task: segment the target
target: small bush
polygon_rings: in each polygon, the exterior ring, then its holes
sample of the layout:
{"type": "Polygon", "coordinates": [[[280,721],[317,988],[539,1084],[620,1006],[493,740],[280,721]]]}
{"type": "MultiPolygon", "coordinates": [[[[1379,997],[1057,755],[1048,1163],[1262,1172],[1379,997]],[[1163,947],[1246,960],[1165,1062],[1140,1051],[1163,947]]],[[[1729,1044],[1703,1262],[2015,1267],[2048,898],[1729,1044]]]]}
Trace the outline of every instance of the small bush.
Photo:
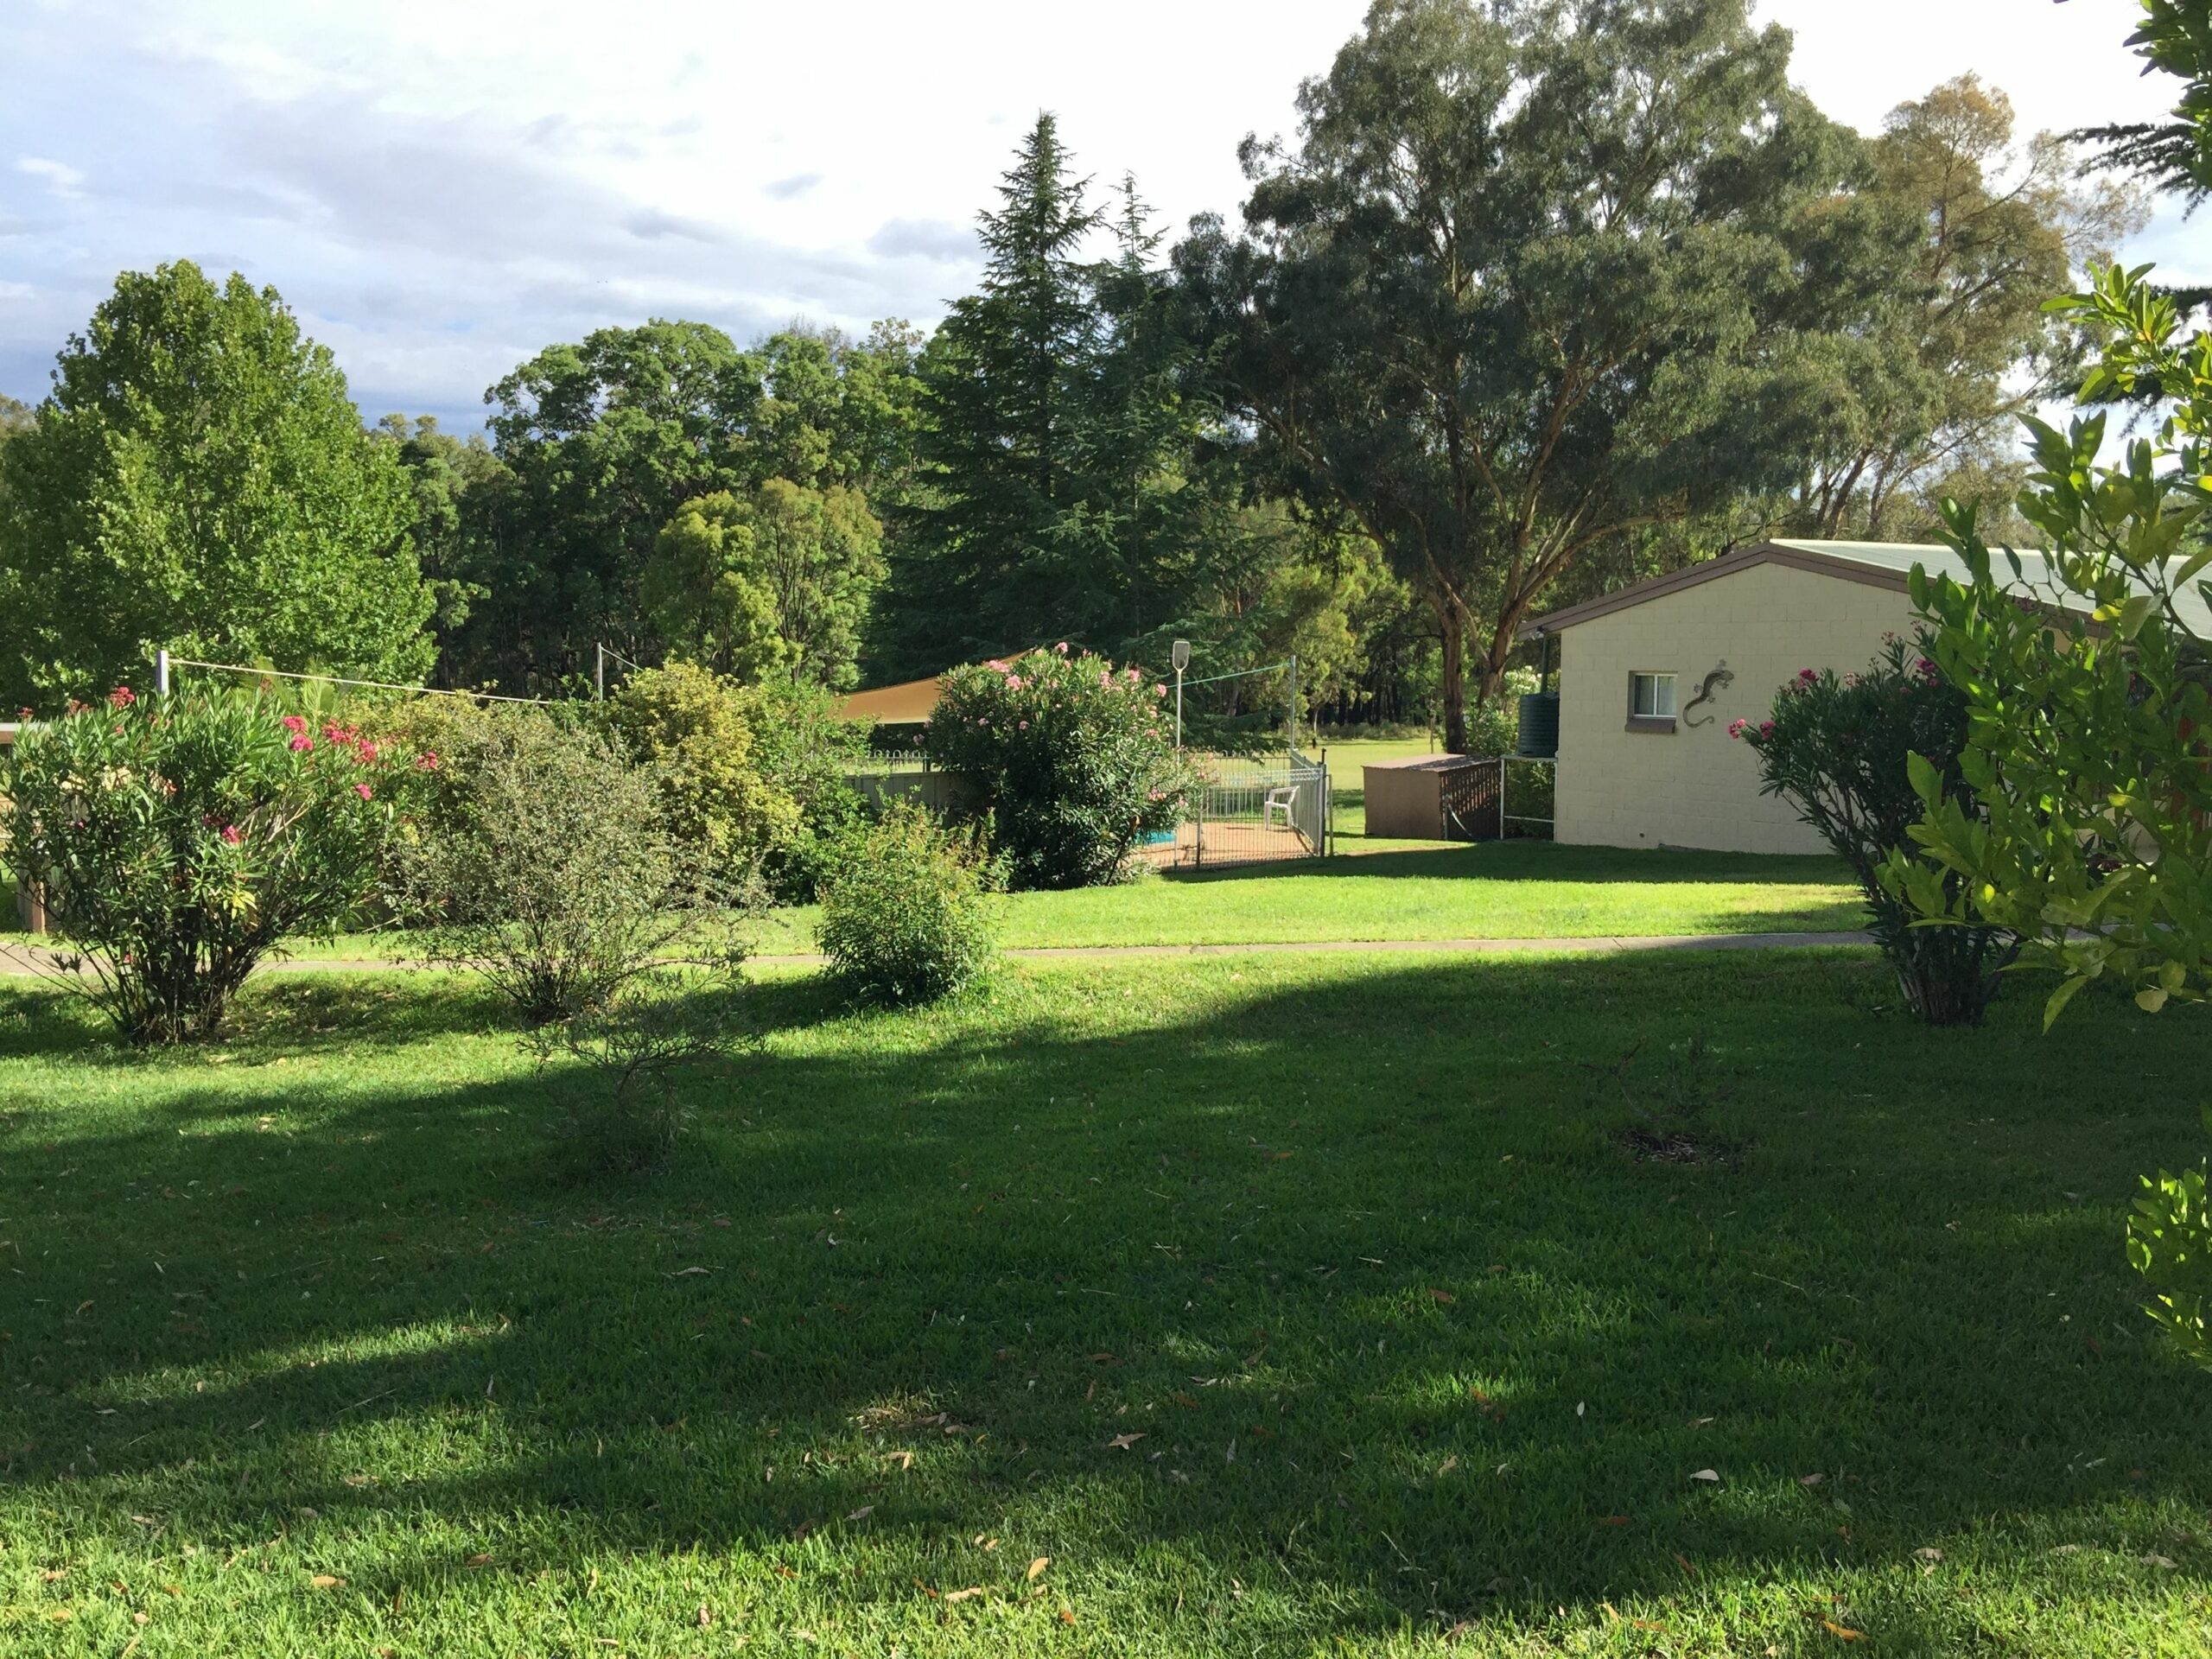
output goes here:
{"type": "Polygon", "coordinates": [[[818,941],[836,968],[862,997],[886,1003],[923,1002],[950,995],[970,982],[987,965],[992,949],[989,893],[995,881],[979,852],[977,834],[945,831],[920,807],[901,802],[888,808],[880,821],[849,836],[823,889],[818,941]]]}
{"type": "Polygon", "coordinates": [[[753,726],[741,688],[691,664],[677,663],[636,674],[608,699],[606,711],[612,729],[632,759],[652,774],[671,834],[714,866],[753,866],[795,832],[801,814],[794,798],[762,774],[753,726]]]}
{"type": "Polygon", "coordinates": [[[975,785],[995,821],[995,845],[1006,860],[1014,886],[1032,888],[1069,888],[1111,881],[1122,876],[1138,836],[1173,828],[1182,817],[1192,774],[1173,745],[1173,710],[1164,706],[1168,688],[1089,653],[1071,653],[1065,645],[956,671],[947,676],[925,741],[933,762],[975,785]]]}
{"type": "MultiPolygon", "coordinates": [[[[1910,774],[1916,755],[1943,777],[1946,791],[1972,809],[1973,792],[1959,772],[1967,733],[1965,701],[1957,690],[1942,682],[1932,663],[1893,636],[1866,671],[1845,676],[1808,669],[1780,690],[1768,721],[1732,722],[1730,733],[1756,750],[1764,792],[1785,798],[1851,868],[1871,912],[1871,934],[1893,966],[1908,1007],[1929,1025],[1978,1025],[2018,947],[2015,935],[1975,924],[1914,927],[1918,912],[1883,867],[1911,846],[1908,832],[1924,810],[1910,774]]],[[[1965,915],[1956,875],[1940,877],[1958,913],[1965,915]]]]}
{"type": "Polygon", "coordinates": [[[696,1116],[685,1083],[701,1071],[719,1068],[761,1045],[759,1036],[739,1023],[741,984],[727,969],[702,975],[660,967],[635,976],[601,1007],[532,1031],[525,1043],[542,1069],[563,1054],[583,1063],[589,1074],[586,1096],[566,1123],[569,1137],[588,1164],[600,1169],[633,1173],[662,1167],[670,1160],[696,1116]]]}
{"type": "Polygon", "coordinates": [[[865,803],[849,779],[868,763],[869,732],[866,726],[840,717],[836,696],[817,686],[780,679],[742,689],[740,694],[753,729],[755,753],[763,775],[797,803],[798,820],[789,836],[768,847],[762,862],[762,876],[775,900],[791,904],[812,902],[842,842],[866,819],[865,803]]]}
{"type": "Polygon", "coordinates": [[[416,907],[441,918],[425,951],[429,959],[479,972],[533,1023],[565,1019],[600,1007],[664,954],[728,893],[726,883],[709,879],[663,825],[663,800],[653,777],[632,765],[601,733],[567,728],[535,707],[505,707],[460,730],[453,753],[442,759],[465,783],[451,822],[406,842],[404,865],[409,897],[416,907]]]}
{"type": "Polygon", "coordinates": [[[377,899],[393,823],[390,800],[416,760],[332,720],[318,729],[251,694],[188,694],[142,702],[123,688],[103,706],[24,726],[0,771],[0,854],[20,880],[42,889],[53,931],[84,952],[68,982],[99,1005],[132,1043],[169,1043],[217,1035],[233,998],[255,966],[287,936],[326,936],[364,914],[377,899]]]}
{"type": "Polygon", "coordinates": [[[2153,1297],[2145,1311],[2166,1332],[2178,1352],[2199,1366],[2212,1370],[2212,1211],[2208,1205],[2208,1167],[2202,1166],[2173,1177],[2162,1170],[2156,1180],[2143,1177],[2145,1196],[2138,1199],[2127,1220],[2127,1254],[2131,1265],[2142,1275],[2153,1297]]]}

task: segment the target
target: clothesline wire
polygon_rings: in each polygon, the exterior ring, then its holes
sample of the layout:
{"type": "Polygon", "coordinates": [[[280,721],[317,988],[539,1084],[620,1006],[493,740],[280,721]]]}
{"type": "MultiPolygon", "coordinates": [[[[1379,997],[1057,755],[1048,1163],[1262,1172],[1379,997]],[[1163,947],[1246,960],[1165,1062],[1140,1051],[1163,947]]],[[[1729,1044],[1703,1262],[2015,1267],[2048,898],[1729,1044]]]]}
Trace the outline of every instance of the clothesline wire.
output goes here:
{"type": "Polygon", "coordinates": [[[454,690],[315,673],[303,673],[211,662],[171,656],[167,659],[172,667],[190,667],[301,681],[320,681],[333,684],[481,700],[543,705],[545,699],[514,696],[482,691],[454,690]]]}

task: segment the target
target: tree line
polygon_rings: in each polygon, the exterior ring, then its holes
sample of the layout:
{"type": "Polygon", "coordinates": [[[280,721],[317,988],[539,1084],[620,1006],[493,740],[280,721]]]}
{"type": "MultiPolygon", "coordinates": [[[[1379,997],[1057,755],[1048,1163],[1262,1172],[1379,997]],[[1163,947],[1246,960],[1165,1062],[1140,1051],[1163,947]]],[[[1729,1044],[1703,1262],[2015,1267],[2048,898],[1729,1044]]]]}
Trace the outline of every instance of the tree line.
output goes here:
{"type": "Polygon", "coordinates": [[[933,332],[886,321],[862,336],[795,327],[743,347],[707,322],[656,320],[550,346],[489,388],[481,435],[394,415],[365,429],[338,367],[272,291],[176,264],[125,275],[60,358],[44,404],[0,406],[0,607],[20,645],[0,659],[0,698],[42,709],[143,672],[150,650],[537,694],[579,688],[602,644],[639,664],[681,657],[752,681],[779,675],[839,688],[917,676],[1064,639],[1158,667],[1179,636],[1216,671],[1298,656],[1308,705],[1343,720],[1438,717],[1450,747],[1504,683],[1519,625],[1541,610],[1773,533],[1908,540],[1930,533],[1944,495],[1974,501],[1999,525],[2022,480],[2016,421],[2082,372],[2081,328],[2043,303],[2145,220],[2145,188],[2126,175],[2084,178],[2067,140],[2018,132],[2007,99],[1969,74],[1899,106],[1871,137],[1830,119],[1790,84],[1788,31],[1751,25],[1745,0],[1380,0],[1327,71],[1300,87],[1294,137],[1242,146],[1249,194],[1237,217],[1202,216],[1172,242],[1129,178],[1102,190],[1041,114],[979,219],[984,272],[933,332]]]}

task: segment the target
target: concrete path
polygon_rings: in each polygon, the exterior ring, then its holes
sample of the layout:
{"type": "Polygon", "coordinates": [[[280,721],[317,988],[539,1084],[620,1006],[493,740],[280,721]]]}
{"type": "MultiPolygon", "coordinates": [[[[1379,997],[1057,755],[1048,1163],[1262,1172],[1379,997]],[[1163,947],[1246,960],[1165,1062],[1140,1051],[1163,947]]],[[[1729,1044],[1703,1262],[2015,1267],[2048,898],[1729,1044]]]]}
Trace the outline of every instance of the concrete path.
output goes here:
{"type": "MultiPolygon", "coordinates": [[[[1826,932],[1779,932],[1636,937],[1611,936],[1525,938],[1466,938],[1429,940],[1285,942],[1009,948],[1004,955],[1027,959],[1155,957],[1315,953],[1425,953],[1482,955],[1550,953],[1609,954],[1637,951],[1717,951],[1869,944],[1871,939],[1863,931],[1826,932]]],[[[281,972],[416,971],[421,964],[374,960],[330,960],[302,957],[270,962],[265,970],[281,972]]],[[[0,943],[0,976],[54,973],[54,952],[41,947],[0,943]]],[[[827,959],[819,954],[755,955],[748,962],[766,966],[821,966],[827,959]]]]}

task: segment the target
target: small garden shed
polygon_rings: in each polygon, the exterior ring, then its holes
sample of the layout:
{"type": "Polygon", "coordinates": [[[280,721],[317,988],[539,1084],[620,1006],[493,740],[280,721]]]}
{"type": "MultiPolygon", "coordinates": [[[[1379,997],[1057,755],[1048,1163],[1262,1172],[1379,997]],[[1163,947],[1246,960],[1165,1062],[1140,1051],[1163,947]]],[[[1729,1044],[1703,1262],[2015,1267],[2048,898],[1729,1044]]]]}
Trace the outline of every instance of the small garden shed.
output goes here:
{"type": "MultiPolygon", "coordinates": [[[[1783,801],[1761,793],[1754,753],[1728,734],[1732,721],[1764,719],[1781,683],[1806,667],[1847,672],[1865,666],[1889,632],[1910,636],[1917,626],[1907,585],[1915,563],[1964,579],[1964,564],[1948,546],[1780,539],[1758,543],[1531,621],[1520,637],[1556,641],[1560,695],[1554,833],[1560,842],[1629,847],[1677,847],[1764,853],[1817,853],[1825,846],[1783,801]]],[[[2022,553],[2024,600],[2047,593],[2039,556],[2022,553]]]]}
{"type": "MultiPolygon", "coordinates": [[[[1369,764],[1362,767],[1366,836],[1410,839],[1438,839],[1452,836],[1446,815],[1446,800],[1460,797],[1478,772],[1494,779],[1497,763],[1452,753],[1420,755],[1369,764]]],[[[1491,812],[1495,812],[1494,782],[1491,790],[1491,812]]]]}

